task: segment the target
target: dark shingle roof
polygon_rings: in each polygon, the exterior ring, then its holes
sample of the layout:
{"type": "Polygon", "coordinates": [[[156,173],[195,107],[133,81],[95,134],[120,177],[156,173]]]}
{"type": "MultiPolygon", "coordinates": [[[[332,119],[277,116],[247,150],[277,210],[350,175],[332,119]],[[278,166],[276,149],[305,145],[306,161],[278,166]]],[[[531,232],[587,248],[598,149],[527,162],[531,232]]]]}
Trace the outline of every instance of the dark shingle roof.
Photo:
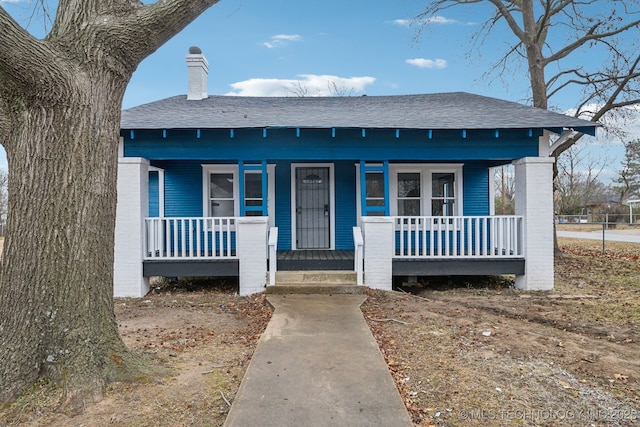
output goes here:
{"type": "Polygon", "coordinates": [[[594,128],[598,124],[568,116],[507,101],[461,92],[417,95],[341,97],[253,97],[211,96],[201,101],[187,101],[185,95],[172,97],[131,108],[122,112],[121,129],[254,128],[284,127],[289,128],[333,128],[454,129],[562,128],[594,128]]]}

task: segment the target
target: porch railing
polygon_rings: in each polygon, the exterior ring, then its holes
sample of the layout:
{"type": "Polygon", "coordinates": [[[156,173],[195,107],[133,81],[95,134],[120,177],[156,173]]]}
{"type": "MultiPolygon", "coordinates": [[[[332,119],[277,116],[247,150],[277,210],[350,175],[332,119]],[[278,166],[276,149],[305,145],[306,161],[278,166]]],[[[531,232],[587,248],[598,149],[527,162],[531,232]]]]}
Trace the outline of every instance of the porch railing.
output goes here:
{"type": "Polygon", "coordinates": [[[353,227],[354,249],[354,269],[356,273],[356,282],[358,286],[363,285],[363,270],[364,248],[364,242],[361,227],[353,227]]]}
{"type": "Polygon", "coordinates": [[[186,259],[237,259],[235,240],[236,217],[193,217],[187,218],[181,217],[144,218],[145,235],[145,245],[144,260],[186,259]]]}
{"type": "Polygon", "coordinates": [[[520,258],[524,256],[523,247],[523,216],[452,216],[444,217],[422,216],[416,217],[398,216],[394,217],[396,241],[395,258],[520,258]]]}
{"type": "Polygon", "coordinates": [[[278,231],[278,227],[270,227],[269,231],[268,240],[268,247],[269,269],[269,285],[274,286],[276,283],[277,261],[277,253],[278,231]]]}

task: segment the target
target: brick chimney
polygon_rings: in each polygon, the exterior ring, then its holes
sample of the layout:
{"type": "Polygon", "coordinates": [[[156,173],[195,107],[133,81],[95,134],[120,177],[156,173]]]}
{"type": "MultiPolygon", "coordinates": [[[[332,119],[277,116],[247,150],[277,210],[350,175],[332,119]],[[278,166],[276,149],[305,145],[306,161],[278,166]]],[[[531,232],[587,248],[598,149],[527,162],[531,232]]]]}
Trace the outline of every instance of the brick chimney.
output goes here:
{"type": "Polygon", "coordinates": [[[208,98],[207,87],[208,74],[209,68],[208,61],[202,53],[201,49],[195,46],[189,47],[189,53],[186,57],[188,72],[188,85],[187,100],[200,100],[208,98]]]}

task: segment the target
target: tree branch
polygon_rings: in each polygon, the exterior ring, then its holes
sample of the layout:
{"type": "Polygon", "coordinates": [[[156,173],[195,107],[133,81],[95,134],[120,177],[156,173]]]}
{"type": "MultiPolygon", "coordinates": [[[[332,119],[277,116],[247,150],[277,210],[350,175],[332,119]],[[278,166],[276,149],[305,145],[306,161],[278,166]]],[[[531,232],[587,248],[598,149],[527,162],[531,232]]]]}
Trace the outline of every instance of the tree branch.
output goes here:
{"type": "Polygon", "coordinates": [[[0,45],[0,92],[8,89],[7,85],[17,83],[23,86],[29,86],[44,89],[49,86],[47,82],[57,77],[56,67],[64,66],[62,58],[54,53],[46,41],[37,40],[25,30],[0,6],[0,45]]]}
{"type": "Polygon", "coordinates": [[[632,28],[636,27],[640,25],[640,20],[636,20],[624,26],[608,32],[602,33],[596,33],[596,31],[601,22],[597,23],[591,27],[587,34],[545,59],[545,65],[563,58],[590,41],[599,40],[614,36],[632,28]]]}
{"type": "MultiPolygon", "coordinates": [[[[526,34],[520,27],[513,16],[510,10],[505,5],[501,0],[489,0],[498,10],[500,14],[505,20],[511,29],[514,34],[526,45],[527,41],[526,34]]],[[[521,3],[520,1],[516,3],[521,3]]],[[[519,9],[521,12],[523,10],[519,9]]]]}
{"type": "Polygon", "coordinates": [[[160,0],[156,3],[136,8],[132,14],[123,17],[118,24],[123,29],[120,33],[120,43],[126,46],[128,52],[132,53],[137,63],[155,51],[168,40],[180,31],[211,6],[219,2],[219,0],[160,0]]]}

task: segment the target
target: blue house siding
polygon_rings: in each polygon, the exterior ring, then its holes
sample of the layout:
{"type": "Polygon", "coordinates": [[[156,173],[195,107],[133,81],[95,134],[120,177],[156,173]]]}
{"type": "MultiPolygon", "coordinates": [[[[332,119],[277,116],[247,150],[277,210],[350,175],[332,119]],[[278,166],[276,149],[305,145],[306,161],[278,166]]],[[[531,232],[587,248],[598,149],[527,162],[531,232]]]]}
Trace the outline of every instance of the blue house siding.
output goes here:
{"type": "Polygon", "coordinates": [[[149,217],[159,217],[159,211],[159,173],[156,171],[150,171],[148,179],[148,192],[149,196],[148,201],[149,217]]]}
{"type": "MultiPolygon", "coordinates": [[[[202,164],[207,161],[163,161],[154,163],[165,170],[165,217],[195,217],[202,216],[202,164]]],[[[335,249],[353,249],[352,227],[356,224],[355,175],[355,160],[334,162],[336,215],[335,222],[335,249]]],[[[291,221],[291,164],[297,161],[276,161],[275,176],[275,190],[276,194],[275,207],[275,224],[279,229],[278,248],[290,251],[292,238],[291,221]]],[[[157,173],[150,173],[149,194],[150,216],[158,216],[158,186],[157,173]]]]}
{"type": "Polygon", "coordinates": [[[398,139],[394,130],[384,129],[365,130],[364,138],[361,129],[336,129],[334,138],[331,129],[300,129],[300,137],[296,136],[296,129],[268,129],[264,138],[262,129],[239,129],[234,131],[232,138],[230,130],[201,130],[200,138],[196,138],[196,130],[167,130],[167,137],[159,130],[142,130],[134,132],[134,140],[128,132],[123,132],[125,143],[125,156],[137,156],[155,160],[202,160],[229,161],[267,159],[271,161],[296,159],[300,161],[339,160],[392,161],[423,160],[448,162],[461,161],[508,161],[519,158],[538,155],[538,135],[536,129],[530,136],[526,130],[502,130],[496,139],[495,131],[473,130],[466,132],[465,138],[460,131],[444,131],[432,130],[430,140],[428,131],[400,130],[398,139]]]}
{"type": "Polygon", "coordinates": [[[292,247],[291,242],[292,238],[291,227],[291,162],[278,162],[275,169],[276,175],[275,189],[276,195],[276,202],[275,207],[276,213],[275,224],[278,228],[278,248],[282,250],[290,250],[292,247]]]}
{"type": "Polygon", "coordinates": [[[201,162],[197,161],[173,161],[157,163],[165,170],[165,217],[198,217],[203,216],[202,201],[202,173],[201,162]]]}
{"type": "Polygon", "coordinates": [[[356,225],[357,221],[356,214],[356,199],[355,194],[356,188],[355,161],[341,161],[335,163],[335,213],[336,211],[335,226],[335,248],[345,250],[353,250],[354,248],[352,228],[356,225]]]}
{"type": "Polygon", "coordinates": [[[463,206],[465,216],[480,216],[489,215],[490,211],[489,204],[489,185],[493,183],[489,183],[488,165],[483,162],[475,162],[471,163],[466,163],[463,168],[463,181],[464,185],[463,206]]]}

